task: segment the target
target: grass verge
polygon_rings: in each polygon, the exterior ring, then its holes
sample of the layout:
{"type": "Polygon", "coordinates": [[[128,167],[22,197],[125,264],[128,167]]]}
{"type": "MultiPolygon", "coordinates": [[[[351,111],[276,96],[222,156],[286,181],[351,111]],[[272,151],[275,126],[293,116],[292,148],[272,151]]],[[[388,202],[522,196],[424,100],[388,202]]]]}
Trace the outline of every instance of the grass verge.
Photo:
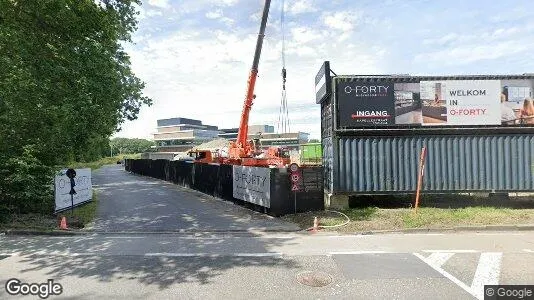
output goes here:
{"type": "Polygon", "coordinates": [[[96,191],[93,191],[93,200],[90,202],[74,208],[73,217],[71,217],[71,212],[68,210],[58,213],[58,215],[50,214],[39,214],[35,213],[25,214],[13,215],[6,221],[0,224],[0,230],[28,230],[45,232],[49,232],[58,229],[58,216],[66,216],[68,220],[77,220],[77,227],[81,227],[86,229],[92,227],[96,215],[98,204],[98,196],[96,191]]]}
{"type": "MultiPolygon", "coordinates": [[[[348,225],[331,229],[327,228],[325,229],[342,232],[361,232],[379,230],[395,230],[417,228],[428,228],[433,229],[448,228],[460,226],[505,225],[534,224],[534,209],[519,209],[484,207],[472,207],[452,209],[446,208],[420,208],[417,214],[411,209],[402,208],[398,209],[384,209],[374,207],[358,208],[339,210],[348,216],[351,220],[348,225]]],[[[346,219],[338,214],[325,211],[289,215],[282,217],[286,220],[296,223],[303,229],[310,228],[313,224],[314,215],[319,218],[319,225],[331,226],[344,223],[346,219]]]]}

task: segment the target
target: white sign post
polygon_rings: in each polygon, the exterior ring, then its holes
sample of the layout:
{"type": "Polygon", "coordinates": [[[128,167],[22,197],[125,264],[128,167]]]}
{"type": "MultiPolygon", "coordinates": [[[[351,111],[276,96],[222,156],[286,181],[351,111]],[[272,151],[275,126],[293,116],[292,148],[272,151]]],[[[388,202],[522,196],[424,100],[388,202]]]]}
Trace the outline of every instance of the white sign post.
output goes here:
{"type": "Polygon", "coordinates": [[[70,195],[71,187],[70,180],[66,174],[67,169],[61,170],[55,177],[54,186],[55,184],[55,212],[59,212],[71,208],[72,205],[76,206],[92,200],[92,192],[91,169],[88,168],[84,169],[76,169],[76,176],[74,179],[75,185],[73,190],[77,193],[73,195],[72,203],[71,200],[71,193],[70,195]]]}
{"type": "Polygon", "coordinates": [[[233,198],[239,199],[265,207],[270,208],[270,168],[241,166],[233,166],[233,198]]]}

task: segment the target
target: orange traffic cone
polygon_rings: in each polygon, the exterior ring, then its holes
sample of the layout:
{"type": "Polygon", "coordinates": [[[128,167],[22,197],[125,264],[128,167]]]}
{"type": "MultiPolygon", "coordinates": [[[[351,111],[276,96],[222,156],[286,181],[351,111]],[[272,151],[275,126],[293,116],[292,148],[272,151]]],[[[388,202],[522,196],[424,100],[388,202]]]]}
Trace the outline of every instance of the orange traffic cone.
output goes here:
{"type": "Polygon", "coordinates": [[[61,219],[60,225],[60,229],[63,230],[68,230],[67,225],[66,217],[64,215],[61,219]]]}
{"type": "Polygon", "coordinates": [[[312,233],[314,233],[318,232],[319,226],[318,222],[318,218],[316,217],[314,217],[314,222],[313,226],[311,230],[312,233]]]}

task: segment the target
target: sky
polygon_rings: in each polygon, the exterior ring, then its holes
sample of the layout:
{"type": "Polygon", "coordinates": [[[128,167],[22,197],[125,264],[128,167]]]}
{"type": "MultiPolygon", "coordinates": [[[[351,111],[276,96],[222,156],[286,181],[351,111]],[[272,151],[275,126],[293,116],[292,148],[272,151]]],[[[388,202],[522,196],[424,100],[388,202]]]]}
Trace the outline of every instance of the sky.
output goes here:
{"type": "MultiPolygon", "coordinates": [[[[310,133],[310,138],[320,138],[320,107],[315,102],[314,77],[324,61],[330,61],[332,70],[339,75],[366,74],[457,75],[468,74],[513,74],[534,73],[534,0],[489,1],[483,0],[284,0],[284,31],[281,25],[282,0],[272,0],[255,92],[257,96],[251,111],[249,124],[269,124],[277,127],[282,88],[282,41],[284,37],[287,75],[287,97],[291,132],[300,131],[310,133]]],[[[248,76],[252,63],[264,0],[144,0],[139,8],[138,29],[133,36],[133,43],[124,46],[130,56],[133,72],[147,84],[143,94],[153,99],[153,106],[143,107],[137,120],[125,122],[115,136],[135,138],[153,138],[157,119],[180,117],[199,119],[205,124],[228,128],[238,127],[243,104],[248,76]]]]}

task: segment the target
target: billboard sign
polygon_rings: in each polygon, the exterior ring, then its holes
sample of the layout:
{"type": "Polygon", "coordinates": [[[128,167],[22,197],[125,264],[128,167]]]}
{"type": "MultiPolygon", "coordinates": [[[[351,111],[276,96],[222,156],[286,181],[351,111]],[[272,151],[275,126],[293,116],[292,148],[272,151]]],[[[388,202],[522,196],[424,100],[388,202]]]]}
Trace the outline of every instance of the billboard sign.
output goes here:
{"type": "Polygon", "coordinates": [[[340,128],[359,128],[371,126],[375,127],[384,126],[388,127],[447,126],[490,125],[534,125],[534,103],[532,97],[532,92],[534,85],[534,80],[525,79],[517,80],[444,80],[409,82],[371,81],[356,80],[346,81],[339,80],[336,84],[336,95],[338,114],[337,123],[340,128]]]}
{"type": "MultiPolygon", "coordinates": [[[[84,169],[75,169],[76,173],[74,180],[75,185],[73,190],[76,192],[73,196],[73,205],[76,206],[92,200],[92,191],[91,168],[86,168],[84,169]]],[[[70,193],[71,189],[70,179],[66,176],[67,169],[63,169],[55,177],[54,183],[55,187],[55,211],[57,212],[72,208],[71,207],[71,197],[70,193]]]]}
{"type": "Polygon", "coordinates": [[[336,93],[338,96],[337,100],[339,112],[339,122],[340,126],[358,126],[381,125],[389,125],[394,124],[395,107],[394,104],[394,90],[393,83],[381,82],[383,83],[367,82],[342,82],[337,85],[336,93]]]}
{"type": "Polygon", "coordinates": [[[233,165],[233,197],[245,201],[269,208],[270,206],[270,168],[239,166],[233,165]]]}
{"type": "Polygon", "coordinates": [[[420,82],[420,86],[422,105],[422,125],[501,125],[500,100],[501,89],[499,80],[480,80],[464,81],[457,80],[453,81],[424,81],[420,82]]]}

